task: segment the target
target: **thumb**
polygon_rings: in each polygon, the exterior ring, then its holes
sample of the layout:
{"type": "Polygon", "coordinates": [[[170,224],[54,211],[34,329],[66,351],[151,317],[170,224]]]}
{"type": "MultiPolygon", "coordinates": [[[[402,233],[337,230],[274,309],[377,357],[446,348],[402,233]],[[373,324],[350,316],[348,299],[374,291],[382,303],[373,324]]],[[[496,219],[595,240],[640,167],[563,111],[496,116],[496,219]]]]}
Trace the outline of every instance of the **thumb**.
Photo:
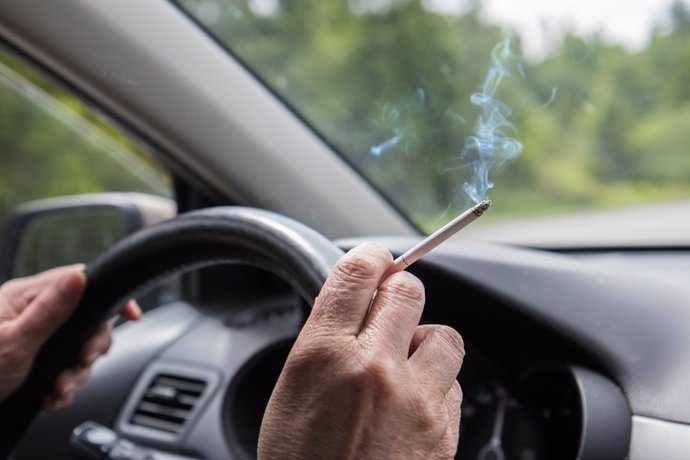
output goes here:
{"type": "Polygon", "coordinates": [[[21,314],[17,321],[21,339],[24,341],[23,346],[34,350],[40,348],[50,337],[72,314],[82,295],[86,284],[86,279],[82,269],[77,269],[66,272],[49,284],[36,296],[21,314]]]}

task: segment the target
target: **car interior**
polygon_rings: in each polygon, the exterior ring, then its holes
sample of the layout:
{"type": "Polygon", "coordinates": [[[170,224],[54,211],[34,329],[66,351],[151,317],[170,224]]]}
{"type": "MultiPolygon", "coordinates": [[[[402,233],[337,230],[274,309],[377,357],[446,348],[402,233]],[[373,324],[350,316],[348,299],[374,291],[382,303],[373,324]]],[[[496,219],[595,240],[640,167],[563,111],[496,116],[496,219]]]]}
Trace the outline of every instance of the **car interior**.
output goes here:
{"type": "MultiPolygon", "coordinates": [[[[247,64],[204,27],[193,1],[0,0],[0,111],[19,95],[88,140],[81,166],[64,166],[65,186],[41,195],[21,194],[22,182],[47,180],[36,161],[31,172],[1,171],[4,182],[18,191],[0,207],[0,283],[66,263],[87,262],[88,287],[76,313],[43,348],[24,386],[0,405],[0,454],[13,459],[140,459],[201,460],[254,458],[263,412],[290,348],[332,266],[343,253],[363,242],[378,242],[397,256],[417,244],[437,221],[424,227],[382,188],[247,64]],[[69,407],[55,412],[41,411],[41,396],[100,322],[114,316],[123,302],[136,296],[145,313],[140,321],[116,324],[112,349],[95,364],[90,380],[69,407]],[[118,150],[54,107],[64,91],[90,122],[107,125],[145,160],[122,159],[118,150]],[[82,177],[92,173],[117,185],[91,188],[82,177]]],[[[684,459],[690,457],[690,238],[690,222],[682,206],[667,212],[652,202],[630,216],[616,210],[587,214],[587,219],[479,222],[435,249],[408,269],[425,283],[426,303],[422,323],[449,324],[462,334],[467,352],[459,378],[463,393],[458,459],[684,459]],[[649,225],[673,236],[665,241],[645,239],[649,225]],[[553,238],[538,233],[553,226],[553,238]]],[[[51,141],[36,146],[49,159],[51,141]]],[[[29,126],[34,118],[17,121],[29,126]]]]}

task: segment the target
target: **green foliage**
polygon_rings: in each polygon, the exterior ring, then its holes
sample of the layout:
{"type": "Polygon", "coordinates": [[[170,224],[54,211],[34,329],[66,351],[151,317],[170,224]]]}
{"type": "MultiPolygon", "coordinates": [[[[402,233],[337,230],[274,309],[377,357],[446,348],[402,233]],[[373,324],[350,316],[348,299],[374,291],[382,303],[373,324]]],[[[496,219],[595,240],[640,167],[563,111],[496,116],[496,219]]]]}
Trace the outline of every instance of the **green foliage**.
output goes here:
{"type": "MultiPolygon", "coordinates": [[[[491,49],[507,35],[501,28],[482,22],[479,3],[465,15],[444,16],[425,10],[420,0],[394,0],[326,2],[315,0],[276,0],[273,11],[257,11],[253,0],[181,0],[182,5],[203,22],[281,96],[321,132],[329,142],[418,223],[430,229],[468,204],[460,189],[471,172],[460,156],[466,138],[472,134],[479,109],[470,103],[470,96],[479,90],[489,68],[491,49]],[[207,18],[203,13],[211,5],[217,5],[219,14],[207,18]]],[[[503,79],[498,97],[514,110],[510,119],[524,148],[521,158],[492,174],[496,186],[489,195],[501,204],[491,213],[509,215],[528,210],[539,213],[587,207],[620,205],[690,195],[690,71],[690,14],[681,1],[672,6],[672,29],[655,33],[646,49],[634,53],[610,44],[596,36],[584,38],[568,33],[556,51],[538,62],[524,63],[524,76],[503,79]]],[[[513,40],[512,49],[519,50],[520,40],[513,40]]]]}
{"type": "MultiPolygon", "coordinates": [[[[480,90],[491,63],[491,50],[507,36],[505,31],[482,20],[480,1],[464,15],[443,15],[425,10],[422,0],[330,1],[314,0],[179,0],[183,7],[202,22],[282,98],[321,133],[327,141],[420,225],[430,230],[468,204],[461,187],[472,172],[460,154],[468,136],[472,136],[480,109],[470,102],[470,96],[480,90]]],[[[509,119],[524,147],[521,157],[490,175],[497,186],[488,193],[497,203],[491,217],[525,212],[541,213],[597,206],[614,206],[690,196],[690,26],[690,13],[681,1],[671,7],[671,28],[656,30],[647,47],[635,53],[598,38],[568,34],[548,57],[524,64],[524,74],[503,79],[497,97],[514,110],[509,119]]],[[[126,189],[149,191],[161,178],[147,167],[144,175],[122,175],[123,163],[140,157],[121,155],[135,148],[80,104],[3,54],[0,59],[40,87],[59,111],[21,107],[17,90],[0,84],[0,167],[4,179],[0,185],[0,220],[9,205],[49,194],[126,189]],[[83,122],[99,125],[100,136],[84,135],[83,122]],[[28,176],[8,176],[8,166],[22,172],[28,176]],[[107,161],[89,161],[107,151],[107,161]]],[[[522,43],[514,38],[511,47],[518,54],[522,43]]]]}
{"type": "Polygon", "coordinates": [[[84,104],[9,54],[0,51],[0,226],[12,208],[24,202],[52,196],[95,192],[132,191],[168,195],[170,187],[166,173],[161,169],[130,140],[102,120],[84,104]]]}

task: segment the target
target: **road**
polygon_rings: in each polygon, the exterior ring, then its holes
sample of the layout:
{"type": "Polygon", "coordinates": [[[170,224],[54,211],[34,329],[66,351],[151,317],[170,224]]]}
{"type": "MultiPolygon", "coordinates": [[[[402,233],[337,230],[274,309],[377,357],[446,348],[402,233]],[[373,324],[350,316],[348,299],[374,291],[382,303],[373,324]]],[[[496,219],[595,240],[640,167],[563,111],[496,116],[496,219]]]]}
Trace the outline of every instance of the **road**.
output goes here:
{"type": "Polygon", "coordinates": [[[458,238],[532,246],[555,248],[648,246],[683,246],[690,247],[690,200],[658,203],[651,205],[573,213],[560,215],[490,222],[485,224],[480,220],[456,236],[458,238]]]}

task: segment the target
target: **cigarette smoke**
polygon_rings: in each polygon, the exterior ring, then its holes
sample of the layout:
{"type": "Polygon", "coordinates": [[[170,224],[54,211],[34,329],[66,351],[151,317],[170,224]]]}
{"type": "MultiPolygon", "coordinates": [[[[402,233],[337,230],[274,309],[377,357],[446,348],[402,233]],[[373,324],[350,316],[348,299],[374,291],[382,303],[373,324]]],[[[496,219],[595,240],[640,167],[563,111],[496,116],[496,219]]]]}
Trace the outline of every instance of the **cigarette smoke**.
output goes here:
{"type": "Polygon", "coordinates": [[[489,178],[489,172],[504,165],[509,161],[516,158],[521,152],[523,147],[519,141],[507,134],[515,132],[515,127],[507,120],[512,112],[510,108],[496,98],[496,93],[503,79],[507,77],[513,77],[517,73],[524,78],[524,71],[521,60],[510,50],[510,40],[506,39],[492,50],[492,63],[480,92],[471,95],[470,101],[481,109],[481,114],[475,123],[474,130],[475,135],[468,137],[460,154],[461,159],[472,171],[472,179],[463,185],[463,190],[472,201],[479,202],[485,198],[488,190],[495,186],[489,178]]]}
{"type": "Polygon", "coordinates": [[[369,154],[375,157],[380,157],[392,150],[402,145],[407,146],[422,144],[424,140],[415,135],[416,118],[422,115],[423,108],[426,101],[426,91],[421,87],[416,90],[414,97],[406,101],[398,107],[395,108],[388,106],[383,107],[381,119],[376,124],[383,128],[390,129],[390,126],[394,126],[393,135],[382,142],[369,148],[369,154]]]}
{"type": "MultiPolygon", "coordinates": [[[[513,77],[526,77],[521,57],[512,52],[510,39],[506,39],[493,48],[491,55],[491,64],[486,76],[478,92],[472,94],[468,100],[480,110],[472,129],[472,134],[463,140],[459,152],[439,164],[439,172],[445,173],[455,170],[463,170],[468,179],[458,190],[458,195],[465,195],[468,201],[477,203],[487,198],[487,193],[494,185],[489,176],[491,172],[519,156],[523,148],[522,144],[514,138],[516,130],[514,126],[509,120],[512,111],[507,105],[499,100],[497,94],[504,80],[513,77]]],[[[428,97],[423,88],[418,88],[414,96],[399,104],[382,106],[379,117],[373,121],[378,128],[388,132],[388,136],[379,143],[370,147],[368,152],[371,157],[381,158],[395,151],[407,151],[411,149],[428,148],[438,141],[440,131],[420,130],[417,121],[421,117],[452,117],[454,121],[461,125],[467,125],[466,118],[456,113],[452,107],[444,106],[442,111],[438,105],[438,101],[428,97]]],[[[555,88],[549,100],[540,109],[549,105],[555,97],[555,88]]]]}
{"type": "Polygon", "coordinates": [[[404,134],[401,129],[396,129],[395,135],[385,141],[370,148],[370,154],[374,156],[378,157],[382,155],[399,144],[403,138],[404,134]]]}

